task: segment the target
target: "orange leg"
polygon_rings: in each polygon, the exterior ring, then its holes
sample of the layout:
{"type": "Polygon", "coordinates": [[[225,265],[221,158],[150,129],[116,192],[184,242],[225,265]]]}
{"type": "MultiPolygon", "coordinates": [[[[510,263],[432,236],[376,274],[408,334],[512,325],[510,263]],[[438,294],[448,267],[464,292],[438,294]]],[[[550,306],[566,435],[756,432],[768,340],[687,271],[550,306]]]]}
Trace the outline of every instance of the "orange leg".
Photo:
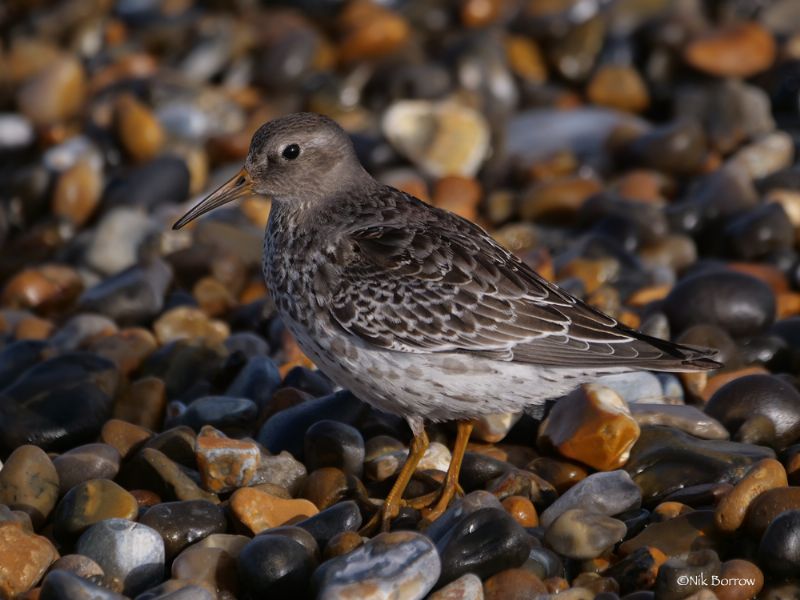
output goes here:
{"type": "Polygon", "coordinates": [[[397,515],[403,502],[402,497],[420,461],[423,457],[429,445],[429,439],[423,428],[420,433],[415,434],[410,446],[409,454],[381,508],[361,530],[362,535],[370,533],[380,521],[382,531],[388,531],[391,522],[397,515]]]}
{"type": "Polygon", "coordinates": [[[474,424],[470,421],[459,421],[457,424],[457,434],[453,449],[452,457],[441,492],[435,505],[431,508],[426,509],[422,511],[423,518],[428,522],[432,522],[444,513],[459,488],[458,483],[459,475],[464,456],[474,424]]]}

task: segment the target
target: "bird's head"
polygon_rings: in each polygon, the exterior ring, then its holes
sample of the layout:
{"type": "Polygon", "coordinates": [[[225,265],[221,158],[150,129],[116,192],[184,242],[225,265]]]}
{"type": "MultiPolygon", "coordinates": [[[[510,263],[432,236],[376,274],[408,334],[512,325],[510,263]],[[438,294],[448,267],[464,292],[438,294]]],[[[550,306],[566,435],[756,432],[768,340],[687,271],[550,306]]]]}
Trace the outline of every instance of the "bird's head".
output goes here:
{"type": "Polygon", "coordinates": [[[314,113],[296,113],[270,121],[259,128],[254,135],[243,168],[232,178],[195,206],[174,224],[173,228],[178,229],[206,212],[240,198],[255,194],[267,196],[274,201],[310,206],[345,192],[350,188],[372,181],[357,159],[350,138],[335,121],[314,113]]]}

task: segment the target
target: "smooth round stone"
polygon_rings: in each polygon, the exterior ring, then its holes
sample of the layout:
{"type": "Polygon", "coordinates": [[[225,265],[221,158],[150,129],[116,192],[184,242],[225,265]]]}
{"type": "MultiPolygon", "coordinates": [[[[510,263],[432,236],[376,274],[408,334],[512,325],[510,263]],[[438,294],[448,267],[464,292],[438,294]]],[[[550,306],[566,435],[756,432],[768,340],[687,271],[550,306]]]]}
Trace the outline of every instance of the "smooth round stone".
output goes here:
{"type": "Polygon", "coordinates": [[[587,94],[590,101],[594,104],[632,112],[640,112],[648,106],[650,100],[646,85],[639,73],[633,67],[608,64],[600,67],[593,76],[587,87],[587,94]]]}
{"type": "Polygon", "coordinates": [[[223,342],[230,332],[228,325],[223,321],[211,319],[200,309],[185,305],[173,308],[163,313],[153,324],[153,328],[159,341],[163,344],[179,340],[204,340],[212,344],[223,342]]]}
{"type": "Polygon", "coordinates": [[[236,566],[236,559],[226,551],[220,548],[211,548],[192,545],[181,552],[172,563],[172,577],[179,580],[186,580],[205,583],[210,589],[216,590],[218,594],[223,595],[237,596],[238,586],[236,566]]]}
{"type": "Polygon", "coordinates": [[[770,489],[779,488],[784,488],[788,486],[787,475],[781,463],[774,459],[764,459],[753,466],[728,494],[722,497],[715,510],[715,522],[721,531],[732,532],[737,530],[743,523],[749,507],[753,500],[770,489]]]}
{"type": "Polygon", "coordinates": [[[365,543],[365,539],[357,532],[342,532],[329,541],[323,557],[325,561],[348,554],[365,543]]]}
{"type": "Polygon", "coordinates": [[[167,429],[150,438],[145,444],[145,448],[157,450],[176,462],[188,467],[193,467],[195,463],[195,457],[196,435],[193,429],[185,425],[167,429]]]}
{"type": "Polygon", "coordinates": [[[747,532],[754,538],[760,538],[775,518],[780,514],[788,510],[800,510],[800,487],[792,486],[767,490],[755,497],[747,510],[745,524],[747,532]]]}
{"type": "Polygon", "coordinates": [[[71,305],[74,299],[80,292],[82,288],[82,283],[76,271],[68,266],[57,264],[46,264],[42,266],[22,269],[6,281],[0,296],[0,303],[8,308],[31,309],[39,313],[45,313],[64,308],[71,305]]]}
{"type": "Polygon", "coordinates": [[[91,217],[97,208],[102,192],[103,180],[101,171],[93,166],[90,160],[81,160],[58,176],[53,193],[52,202],[53,213],[65,219],[78,227],[83,226],[91,217]]]}
{"type": "Polygon", "coordinates": [[[660,551],[649,548],[640,548],[634,552],[623,558],[602,572],[604,576],[614,579],[618,584],[620,594],[627,594],[638,590],[651,588],[655,583],[659,567],[666,558],[660,551]]]}
{"type": "Polygon", "coordinates": [[[443,587],[432,593],[427,600],[483,600],[484,596],[483,585],[479,577],[471,573],[467,573],[443,587]]]}
{"type": "Polygon", "coordinates": [[[118,419],[109,419],[103,426],[101,430],[101,440],[106,444],[116,449],[120,456],[124,459],[129,458],[133,452],[153,436],[152,432],[149,431],[143,427],[118,419]]]}
{"type": "Polygon", "coordinates": [[[484,579],[506,568],[520,566],[527,560],[533,541],[524,529],[509,515],[503,509],[483,508],[465,515],[457,522],[440,538],[435,542],[441,556],[442,570],[439,584],[446,584],[469,572],[475,573],[484,579]]]}
{"type": "Polygon", "coordinates": [[[68,554],[62,556],[51,565],[49,571],[60,570],[67,571],[82,578],[98,583],[102,581],[104,574],[102,568],[93,560],[88,557],[78,554],[68,554]]]}
{"type": "Polygon", "coordinates": [[[118,207],[104,212],[94,229],[94,235],[87,248],[85,258],[89,266],[105,275],[111,275],[138,264],[139,249],[146,237],[157,230],[156,225],[141,207],[118,207]]]}
{"type": "Polygon", "coordinates": [[[529,571],[523,568],[516,568],[503,571],[489,578],[484,585],[484,599],[489,600],[523,600],[537,594],[547,594],[548,589],[541,579],[529,571]]]}
{"type": "Polygon", "coordinates": [[[87,346],[92,340],[117,333],[119,327],[110,319],[103,315],[88,313],[80,313],[71,318],[59,328],[50,338],[50,343],[57,349],[62,352],[75,351],[87,346]]]}
{"type": "Polygon", "coordinates": [[[176,203],[184,201],[188,197],[190,178],[190,174],[185,162],[176,156],[164,156],[154,159],[138,167],[130,169],[122,176],[111,182],[105,193],[104,202],[109,206],[127,206],[140,205],[146,207],[151,207],[158,203],[176,203]]]}
{"type": "Polygon", "coordinates": [[[105,279],[82,294],[79,300],[79,305],[81,309],[106,315],[121,325],[144,324],[160,313],[163,308],[165,295],[172,281],[172,268],[164,260],[156,259],[142,265],[136,265],[105,279]]]}
{"type": "Polygon", "coordinates": [[[300,543],[288,537],[280,535],[262,535],[256,537],[242,549],[237,559],[237,567],[242,586],[248,598],[283,597],[303,597],[308,588],[313,569],[312,560],[307,551],[300,543]]]}
{"type": "Polygon", "coordinates": [[[600,514],[577,508],[565,511],[548,527],[545,533],[545,540],[549,546],[561,555],[574,559],[588,559],[597,557],[624,537],[626,532],[626,526],[622,521],[600,514]]]}
{"type": "Polygon", "coordinates": [[[771,33],[760,24],[753,22],[742,22],[706,32],[688,44],[684,50],[684,59],[695,68],[715,76],[747,78],[770,67],[774,62],[777,52],[776,43],[771,33]]]}
{"type": "Polygon", "coordinates": [[[36,340],[23,340],[12,342],[0,349],[0,389],[4,389],[11,384],[23,373],[41,361],[45,357],[45,352],[49,351],[49,347],[45,342],[36,340]]]}
{"type": "Polygon", "coordinates": [[[597,379],[598,384],[613,390],[628,404],[651,402],[655,403],[663,401],[664,395],[664,389],[656,374],[645,371],[637,372],[624,373],[602,376],[597,379]]]}
{"type": "MultiPolygon", "coordinates": [[[[217,591],[212,588],[203,582],[190,580],[170,579],[136,596],[136,600],[215,600],[218,598],[217,591]]],[[[224,591],[219,595],[225,597],[224,591]]]]}
{"type": "Polygon", "coordinates": [[[774,458],[774,451],[762,446],[719,440],[700,440],[677,429],[660,426],[647,426],[642,428],[642,435],[633,450],[626,468],[641,491],[644,502],[656,502],[679,490],[696,485],[725,483],[739,480],[753,463],[766,458],[774,458]]]}
{"type": "Polygon", "coordinates": [[[730,271],[718,271],[707,273],[700,273],[681,280],[671,291],[665,300],[663,309],[674,332],[681,332],[694,325],[703,324],[717,325],[735,337],[759,334],[772,324],[775,317],[775,297],[772,291],[766,284],[752,276],[730,271]]]}
{"type": "Polygon", "coordinates": [[[347,531],[358,531],[362,523],[361,513],[355,501],[347,500],[333,505],[317,514],[299,522],[293,525],[309,532],[317,542],[320,548],[324,549],[328,542],[338,534],[347,531]]]}
{"type": "Polygon", "coordinates": [[[353,427],[344,423],[328,420],[315,422],[307,431],[304,439],[305,453],[305,462],[309,472],[324,467],[337,467],[346,473],[361,477],[363,470],[365,451],[364,441],[359,431],[353,427]]]}
{"type": "Polygon", "coordinates": [[[342,470],[332,467],[323,467],[310,473],[303,486],[302,496],[321,509],[326,509],[353,492],[353,476],[348,477],[342,470]]]}
{"type": "Polygon", "coordinates": [[[95,524],[83,533],[75,546],[76,552],[89,557],[99,564],[104,571],[107,585],[127,595],[135,595],[161,582],[164,578],[165,556],[164,543],[158,532],[144,525],[122,519],[109,519],[95,524]]]}
{"type": "Polygon", "coordinates": [[[36,446],[24,445],[14,450],[0,470],[0,504],[4,504],[13,510],[19,510],[28,514],[36,529],[45,521],[55,506],[59,493],[59,480],[56,468],[45,452],[36,446]]]}
{"type": "Polygon", "coordinates": [[[63,495],[76,485],[92,479],[113,479],[118,474],[121,459],[118,451],[112,446],[102,443],[93,443],[74,448],[54,458],[53,463],[59,476],[60,492],[63,495]]]}
{"type": "Polygon", "coordinates": [[[800,568],[800,510],[789,510],[779,514],[767,528],[759,544],[758,554],[760,567],[770,574],[777,577],[794,577],[800,568]]]}
{"type": "MultiPolygon", "coordinates": [[[[276,413],[267,420],[259,431],[256,441],[263,445],[274,455],[285,450],[302,461],[304,451],[304,436],[309,427],[318,421],[331,419],[346,423],[354,423],[362,412],[365,405],[349,392],[342,391],[317,399],[301,403],[276,413]]],[[[284,385],[289,385],[288,381],[284,381],[284,385]]]]}
{"type": "Polygon", "coordinates": [[[125,596],[103,587],[92,581],[70,572],[63,570],[53,570],[43,580],[38,598],[44,600],[125,600],[125,596]]]}
{"type": "Polygon", "coordinates": [[[20,150],[31,145],[35,139],[35,134],[33,126],[31,122],[21,114],[13,113],[0,113],[0,152],[4,153],[9,152],[9,153],[20,150]]]}
{"type": "Polygon", "coordinates": [[[208,396],[198,399],[191,403],[183,414],[178,419],[180,425],[186,425],[198,432],[206,424],[224,431],[244,430],[248,431],[252,429],[252,425],[256,418],[258,409],[254,402],[246,398],[235,398],[224,396],[208,396]]]}
{"type": "Polygon", "coordinates": [[[437,543],[463,518],[467,515],[471,514],[483,508],[490,508],[504,510],[500,500],[494,495],[484,490],[476,490],[452,501],[446,511],[427,528],[426,534],[437,543]]]}
{"type": "Polygon", "coordinates": [[[721,440],[728,439],[730,435],[726,428],[717,420],[693,406],[680,404],[656,404],[639,403],[630,405],[631,414],[640,426],[651,425],[660,425],[677,428],[699,438],[715,440],[721,440]]]}
{"type": "Polygon", "coordinates": [[[108,418],[118,381],[118,373],[114,364],[107,360],[85,352],[74,352],[61,355],[42,362],[24,372],[13,384],[3,390],[4,401],[0,406],[0,444],[13,448],[28,443],[35,444],[49,450],[70,447],[96,438],[104,421],[108,418]]]}
{"type": "MultiPolygon", "coordinates": [[[[320,547],[316,540],[309,531],[299,527],[293,526],[281,526],[265,531],[262,535],[276,535],[285,536],[299,543],[307,552],[314,561],[315,565],[320,559],[320,547]]],[[[359,535],[355,532],[351,531],[347,531],[336,535],[332,540],[347,535],[359,535]]]]}
{"type": "Polygon", "coordinates": [[[317,515],[319,511],[312,503],[304,499],[284,499],[253,488],[240,488],[230,497],[230,510],[237,520],[256,534],[268,529],[288,524],[307,517],[317,515]]]}
{"type": "Polygon", "coordinates": [[[0,597],[14,598],[28,590],[36,584],[48,568],[58,557],[58,553],[52,543],[46,538],[24,530],[18,523],[11,521],[0,522],[0,597]]]}
{"type": "Polygon", "coordinates": [[[718,556],[714,551],[706,549],[691,553],[685,560],[671,558],[661,565],[654,587],[657,597],[669,600],[678,600],[686,597],[693,592],[698,592],[706,586],[705,582],[709,581],[708,586],[718,576],[721,570],[721,564],[718,556]]]}
{"type": "Polygon", "coordinates": [[[795,387],[776,377],[769,375],[749,375],[731,381],[717,390],[706,405],[705,412],[718,420],[741,440],[756,443],[773,443],[780,448],[800,438],[800,394],[795,387]],[[771,425],[771,435],[774,439],[746,436],[748,429],[747,424],[757,418],[766,418],[771,425]]]}
{"type": "Polygon", "coordinates": [[[58,58],[52,62],[41,72],[27,81],[17,92],[17,104],[22,112],[37,125],[46,126],[70,118],[79,112],[83,104],[86,92],[86,78],[82,64],[77,58],[67,55],[58,58]]]}
{"type": "MultiPolygon", "coordinates": [[[[229,353],[239,352],[251,359],[269,354],[270,348],[268,343],[263,337],[251,332],[236,332],[225,340],[225,346],[229,353]]],[[[238,389],[234,392],[232,387],[227,389],[225,394],[242,397],[247,397],[254,401],[261,406],[260,397],[266,397],[266,393],[262,393],[260,385],[264,382],[259,381],[259,387],[249,392],[242,391],[238,389]]],[[[248,384],[244,387],[251,388],[249,375],[247,378],[248,384]]],[[[234,382],[235,384],[242,372],[240,374],[234,382]]],[[[274,391],[269,396],[270,399],[274,393],[274,391]]],[[[258,373],[263,372],[257,368],[258,373]]],[[[279,372],[278,376],[280,380],[279,372]]]]}
{"type": "Polygon", "coordinates": [[[719,600],[743,600],[750,598],[757,597],[764,584],[764,575],[756,565],[748,561],[739,559],[734,559],[722,563],[719,576],[719,584],[711,587],[719,600]]]}
{"type": "MultiPolygon", "coordinates": [[[[130,376],[141,367],[145,359],[157,349],[157,343],[155,336],[148,330],[140,327],[124,328],[116,333],[92,341],[90,345],[91,351],[112,361],[118,365],[123,374],[130,376]]],[[[148,411],[144,411],[146,416],[133,416],[130,421],[139,424],[152,423],[152,417],[148,411]]],[[[161,420],[152,426],[161,426],[161,420]]],[[[142,377],[145,381],[152,378],[142,377]]],[[[115,403],[115,413],[118,408],[115,403]]]]}
{"type": "Polygon", "coordinates": [[[626,147],[625,154],[636,164],[676,175],[688,175],[697,173],[705,162],[707,149],[705,135],[701,127],[694,121],[685,120],[666,124],[652,129],[634,140],[626,147]]]}
{"type": "MultiPolygon", "coordinates": [[[[226,391],[227,396],[247,398],[251,400],[262,410],[269,402],[281,383],[281,376],[277,366],[269,357],[258,355],[250,358],[238,374],[226,391]]],[[[266,344],[260,337],[256,339],[261,343],[266,344]]]]}
{"type": "Polygon", "coordinates": [[[541,526],[547,528],[562,514],[568,510],[579,508],[586,511],[608,516],[617,515],[641,506],[642,498],[641,491],[626,471],[618,470],[610,472],[595,473],[580,481],[565,492],[540,515],[541,526]]]}
{"type": "Polygon", "coordinates": [[[133,382],[124,391],[115,403],[113,413],[114,417],[151,429],[159,429],[163,424],[167,401],[166,394],[166,385],[162,380],[156,377],[144,377],[133,382]]]}
{"type": "Polygon", "coordinates": [[[410,600],[422,600],[438,581],[441,570],[441,563],[435,546],[429,538],[419,533],[402,531],[403,532],[382,533],[346,555],[328,561],[314,573],[314,581],[319,600],[331,600],[344,597],[355,597],[373,600],[388,598],[399,593],[410,600]]]}
{"type": "Polygon", "coordinates": [[[555,448],[564,456],[577,460],[598,470],[609,471],[623,466],[628,458],[630,449],[639,437],[640,428],[631,415],[626,403],[613,389],[596,384],[586,384],[557,401],[540,427],[538,441],[542,444],[555,448]]]}
{"type": "Polygon", "coordinates": [[[205,500],[188,500],[184,501],[162,503],[148,509],[140,518],[139,522],[150,527],[159,533],[164,541],[166,560],[169,561],[186,547],[212,534],[226,533],[227,523],[223,509],[219,506],[205,500]]]}
{"type": "Polygon", "coordinates": [[[163,146],[165,135],[160,123],[147,106],[137,100],[134,96],[125,94],[118,97],[114,109],[114,128],[121,145],[129,156],[136,162],[140,162],[153,159],[163,146]]]}
{"type": "Polygon", "coordinates": [[[724,235],[734,256],[744,260],[756,260],[778,252],[789,250],[793,247],[795,237],[794,226],[781,205],[776,203],[769,203],[756,208],[734,219],[725,227],[724,235]]]}
{"type": "Polygon", "coordinates": [[[212,533],[192,545],[199,547],[218,548],[224,550],[229,554],[235,558],[243,548],[249,542],[251,538],[243,535],[233,534],[222,534],[212,533]]]}
{"type": "Polygon", "coordinates": [[[111,518],[134,520],[138,513],[138,505],[136,499],[127,491],[112,481],[105,479],[92,479],[72,487],[61,500],[56,508],[53,519],[53,531],[56,539],[64,543],[69,543],[94,524],[111,518]]]}
{"type": "Polygon", "coordinates": [[[665,555],[683,558],[696,550],[715,547],[719,542],[720,533],[716,530],[713,510],[695,510],[668,520],[651,524],[637,535],[623,542],[617,549],[618,553],[624,557],[643,547],[654,547],[665,555]]]}

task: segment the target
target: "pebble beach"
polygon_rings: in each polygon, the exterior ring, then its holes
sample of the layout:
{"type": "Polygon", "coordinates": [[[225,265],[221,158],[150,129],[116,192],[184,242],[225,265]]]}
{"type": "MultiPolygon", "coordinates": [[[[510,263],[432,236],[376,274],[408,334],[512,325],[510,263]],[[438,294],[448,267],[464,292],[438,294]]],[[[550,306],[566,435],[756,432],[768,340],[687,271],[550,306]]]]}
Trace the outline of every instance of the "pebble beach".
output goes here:
{"type": "MultiPolygon", "coordinates": [[[[0,6],[0,600],[339,600],[728,600],[800,598],[800,165],[800,2],[793,0],[301,0],[295,2],[188,0],[9,0],[0,6]],[[318,371],[281,322],[261,275],[262,243],[271,200],[255,195],[216,211],[175,232],[171,225],[190,207],[240,170],[254,131],[267,120],[298,111],[322,112],[349,132],[360,160],[375,178],[477,223],[544,277],[632,328],[660,338],[719,350],[720,369],[695,373],[634,372],[602,377],[529,413],[494,415],[477,420],[459,478],[460,492],[445,514],[431,523],[406,506],[386,534],[361,530],[379,508],[409,452],[411,432],[403,418],[374,409],[318,371]]],[[[430,445],[404,496],[412,499],[438,490],[450,462],[455,424],[429,425],[430,445]]]]}

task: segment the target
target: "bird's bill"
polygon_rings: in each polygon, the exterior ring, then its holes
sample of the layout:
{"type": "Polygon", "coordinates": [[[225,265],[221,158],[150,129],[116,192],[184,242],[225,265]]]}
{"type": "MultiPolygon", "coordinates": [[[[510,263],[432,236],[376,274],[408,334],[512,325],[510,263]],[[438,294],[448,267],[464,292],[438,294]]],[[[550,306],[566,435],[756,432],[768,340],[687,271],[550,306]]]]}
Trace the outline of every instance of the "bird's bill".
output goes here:
{"type": "Polygon", "coordinates": [[[243,167],[237,174],[200,202],[191,209],[173,225],[173,229],[179,229],[200,216],[212,210],[238,199],[252,195],[252,181],[247,171],[243,167]]]}

